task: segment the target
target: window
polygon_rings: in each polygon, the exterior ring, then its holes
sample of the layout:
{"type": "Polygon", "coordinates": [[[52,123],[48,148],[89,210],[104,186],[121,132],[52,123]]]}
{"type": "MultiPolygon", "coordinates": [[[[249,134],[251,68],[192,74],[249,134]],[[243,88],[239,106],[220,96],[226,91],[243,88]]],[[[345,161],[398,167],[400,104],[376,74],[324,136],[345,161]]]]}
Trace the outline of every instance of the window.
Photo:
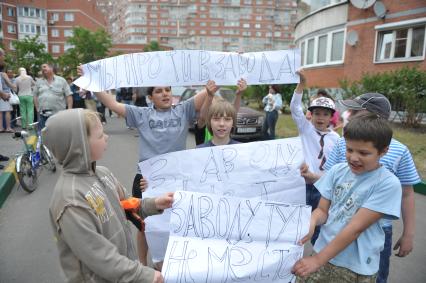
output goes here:
{"type": "Polygon", "coordinates": [[[52,53],[59,53],[60,51],[60,45],[52,45],[52,53]]]}
{"type": "MultiPolygon", "coordinates": [[[[303,40],[300,44],[302,60],[302,65],[307,66],[312,65],[312,66],[332,64],[339,64],[343,63],[344,45],[345,30],[338,30],[323,34],[303,40]]],[[[285,33],[286,38],[291,38],[291,33],[285,33]]]]}
{"type": "Polygon", "coordinates": [[[332,40],[331,57],[331,61],[339,61],[343,59],[344,38],[344,33],[342,30],[341,32],[337,32],[332,34],[332,40]]]}
{"type": "Polygon", "coordinates": [[[73,13],[68,12],[64,14],[64,21],[68,21],[70,22],[74,21],[74,13],[73,13]]]}
{"type": "Polygon", "coordinates": [[[10,18],[11,17],[15,16],[15,10],[13,8],[9,7],[7,9],[7,14],[10,18]]]}
{"type": "Polygon", "coordinates": [[[306,63],[307,65],[315,63],[314,62],[314,47],[315,39],[311,38],[313,39],[309,39],[307,43],[307,56],[306,63]]]}
{"type": "Polygon", "coordinates": [[[59,19],[59,13],[52,13],[51,18],[51,20],[56,21],[60,20],[59,19]]]}
{"type": "Polygon", "coordinates": [[[16,29],[15,25],[11,24],[8,24],[7,29],[8,29],[8,33],[16,33],[16,29]]]}
{"type": "Polygon", "coordinates": [[[323,35],[325,36],[320,36],[318,39],[318,46],[317,61],[318,63],[322,63],[326,62],[327,48],[327,35],[323,35]]]}
{"type": "Polygon", "coordinates": [[[67,37],[72,37],[73,35],[73,30],[71,29],[65,29],[64,32],[64,36],[67,37]]]}
{"type": "Polygon", "coordinates": [[[416,26],[395,28],[396,29],[388,30],[379,31],[377,35],[376,49],[375,62],[403,61],[412,60],[421,60],[424,58],[425,42],[425,24],[416,26]]]}
{"type": "Polygon", "coordinates": [[[51,32],[51,36],[54,37],[59,37],[59,30],[57,29],[52,29],[51,32]]]}

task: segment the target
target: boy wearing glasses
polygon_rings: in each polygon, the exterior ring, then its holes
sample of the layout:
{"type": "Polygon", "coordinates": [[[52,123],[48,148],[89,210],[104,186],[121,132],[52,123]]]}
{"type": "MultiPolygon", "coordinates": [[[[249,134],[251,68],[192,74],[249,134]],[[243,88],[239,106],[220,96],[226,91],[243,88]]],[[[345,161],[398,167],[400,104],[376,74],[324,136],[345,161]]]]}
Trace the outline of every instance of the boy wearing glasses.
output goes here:
{"type": "MultiPolygon", "coordinates": [[[[317,207],[321,196],[313,184],[315,179],[319,178],[323,173],[324,169],[323,167],[326,161],[328,155],[332,150],[339,137],[339,135],[328,127],[335,111],[335,105],[332,99],[324,97],[320,97],[312,101],[308,109],[312,114],[311,121],[308,120],[303,112],[302,103],[303,90],[306,82],[303,71],[299,71],[300,81],[295,90],[290,105],[292,117],[296,124],[301,138],[305,159],[305,163],[301,168],[301,175],[305,178],[306,186],[306,204],[311,206],[313,211],[317,207]]],[[[314,245],[319,233],[319,226],[310,240],[314,245]]]]}

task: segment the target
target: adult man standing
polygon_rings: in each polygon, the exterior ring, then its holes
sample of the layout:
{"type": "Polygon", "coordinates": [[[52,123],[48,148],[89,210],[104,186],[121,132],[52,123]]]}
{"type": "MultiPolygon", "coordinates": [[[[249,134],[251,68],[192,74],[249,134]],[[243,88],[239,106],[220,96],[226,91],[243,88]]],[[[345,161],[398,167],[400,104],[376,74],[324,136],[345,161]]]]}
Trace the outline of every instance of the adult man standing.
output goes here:
{"type": "Polygon", "coordinates": [[[36,84],[33,91],[34,103],[36,110],[40,114],[39,125],[40,129],[43,128],[48,117],[66,108],[71,109],[73,104],[72,93],[68,84],[64,78],[56,75],[54,73],[52,64],[48,63],[44,63],[41,67],[43,77],[36,81],[36,84]]]}

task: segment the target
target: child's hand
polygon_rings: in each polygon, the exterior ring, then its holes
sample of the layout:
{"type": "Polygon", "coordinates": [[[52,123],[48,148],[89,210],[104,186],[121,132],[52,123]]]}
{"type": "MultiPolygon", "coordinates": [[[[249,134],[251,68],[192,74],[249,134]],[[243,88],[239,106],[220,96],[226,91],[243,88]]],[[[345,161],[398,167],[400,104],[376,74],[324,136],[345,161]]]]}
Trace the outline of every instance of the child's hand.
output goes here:
{"type": "Polygon", "coordinates": [[[81,64],[80,63],[77,67],[77,73],[79,76],[83,76],[84,74],[83,68],[81,64]]]}
{"type": "Polygon", "coordinates": [[[300,167],[300,172],[302,177],[304,177],[306,183],[309,184],[313,184],[318,178],[318,176],[310,171],[309,172],[309,167],[306,163],[302,163],[304,164],[300,167]]]}
{"type": "Polygon", "coordinates": [[[237,88],[236,94],[240,94],[247,89],[247,83],[242,77],[239,81],[238,79],[237,88]]]}
{"type": "Polygon", "coordinates": [[[155,204],[157,209],[159,210],[163,210],[172,206],[173,202],[173,197],[174,193],[173,192],[169,192],[162,196],[155,199],[155,204]]]}
{"type": "Polygon", "coordinates": [[[213,96],[215,93],[219,88],[218,85],[217,87],[215,81],[211,80],[209,80],[206,85],[206,90],[209,96],[213,96]]]}
{"type": "Polygon", "coordinates": [[[312,220],[311,218],[310,226],[308,234],[305,235],[298,243],[299,245],[303,245],[312,238],[313,235],[315,231],[316,225],[312,220]]]}
{"type": "Polygon", "coordinates": [[[322,265],[318,260],[316,256],[312,256],[310,257],[302,258],[296,262],[292,269],[292,273],[298,276],[305,277],[317,271],[322,265]]]}
{"type": "Polygon", "coordinates": [[[163,283],[164,281],[163,277],[161,273],[162,272],[156,271],[155,271],[153,283],[163,283]]]}
{"type": "Polygon", "coordinates": [[[140,180],[140,188],[142,192],[146,192],[144,191],[148,188],[148,184],[147,180],[142,177],[140,180]]]}

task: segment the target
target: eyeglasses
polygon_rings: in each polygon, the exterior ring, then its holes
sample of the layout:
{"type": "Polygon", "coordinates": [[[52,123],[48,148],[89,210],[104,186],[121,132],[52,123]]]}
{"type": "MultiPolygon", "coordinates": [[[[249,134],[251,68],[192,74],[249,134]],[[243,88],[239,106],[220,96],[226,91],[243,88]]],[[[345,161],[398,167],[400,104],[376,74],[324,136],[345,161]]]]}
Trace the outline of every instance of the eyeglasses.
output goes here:
{"type": "Polygon", "coordinates": [[[324,171],[324,169],[323,167],[326,161],[326,158],[324,154],[324,137],[328,134],[321,134],[321,133],[317,131],[317,133],[320,137],[320,141],[319,141],[321,148],[318,157],[318,159],[322,159],[320,165],[319,169],[322,171],[324,171]]]}

